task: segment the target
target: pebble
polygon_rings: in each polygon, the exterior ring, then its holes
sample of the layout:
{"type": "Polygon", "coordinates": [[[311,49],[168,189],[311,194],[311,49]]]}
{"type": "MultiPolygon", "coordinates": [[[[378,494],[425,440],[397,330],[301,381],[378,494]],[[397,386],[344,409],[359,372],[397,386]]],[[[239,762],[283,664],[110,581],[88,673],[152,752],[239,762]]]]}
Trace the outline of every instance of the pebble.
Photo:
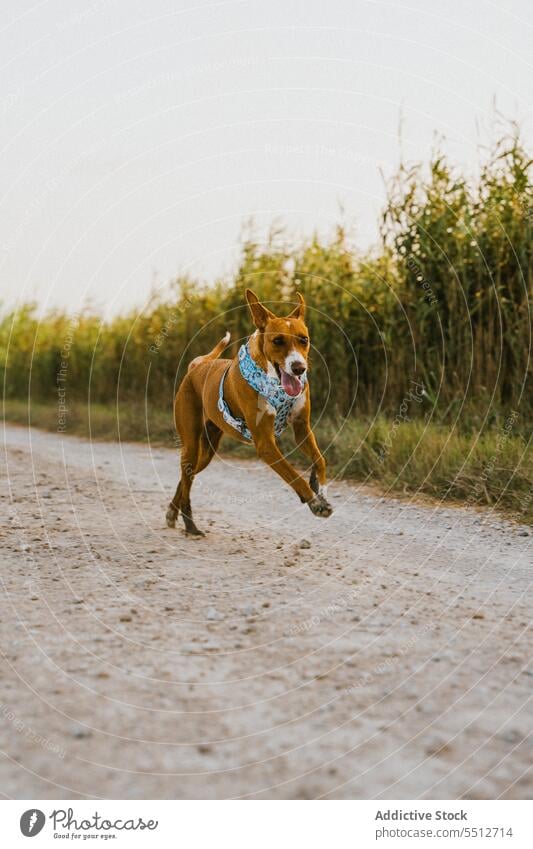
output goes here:
{"type": "Polygon", "coordinates": [[[208,607],[206,614],[206,619],[213,621],[220,621],[224,619],[224,615],[217,610],[213,607],[208,607]]]}
{"type": "Polygon", "coordinates": [[[299,545],[300,549],[310,549],[311,545],[310,541],[306,539],[302,539],[299,545]]]}
{"type": "Polygon", "coordinates": [[[71,736],[76,737],[74,738],[80,739],[87,738],[92,736],[92,731],[84,726],[75,724],[75,725],[71,726],[70,731],[71,736]]]}
{"type": "Polygon", "coordinates": [[[510,744],[514,745],[518,744],[524,740],[524,735],[517,729],[510,729],[499,735],[501,739],[510,744]]]}

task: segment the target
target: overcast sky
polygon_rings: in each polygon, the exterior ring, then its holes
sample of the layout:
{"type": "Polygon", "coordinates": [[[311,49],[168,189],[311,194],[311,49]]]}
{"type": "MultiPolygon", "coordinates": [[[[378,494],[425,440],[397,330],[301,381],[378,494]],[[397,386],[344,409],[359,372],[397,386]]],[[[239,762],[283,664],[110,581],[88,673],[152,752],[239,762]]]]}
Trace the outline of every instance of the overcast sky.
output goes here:
{"type": "Polygon", "coordinates": [[[530,0],[395,0],[386,3],[357,0],[228,0],[224,2],[148,0],[3,0],[0,40],[1,189],[0,270],[3,303],[33,297],[43,304],[77,310],[88,300],[107,313],[144,302],[154,282],[161,287],[181,270],[210,279],[235,268],[243,224],[253,215],[261,235],[273,221],[285,221],[291,234],[331,231],[343,206],[345,220],[356,225],[358,243],[363,247],[375,240],[377,216],[385,198],[381,171],[390,176],[397,166],[400,152],[398,129],[401,114],[404,158],[427,159],[436,133],[445,136],[451,158],[473,171],[480,146],[492,135],[494,99],[500,111],[521,121],[527,141],[532,141],[532,68],[533,8],[530,0]]]}

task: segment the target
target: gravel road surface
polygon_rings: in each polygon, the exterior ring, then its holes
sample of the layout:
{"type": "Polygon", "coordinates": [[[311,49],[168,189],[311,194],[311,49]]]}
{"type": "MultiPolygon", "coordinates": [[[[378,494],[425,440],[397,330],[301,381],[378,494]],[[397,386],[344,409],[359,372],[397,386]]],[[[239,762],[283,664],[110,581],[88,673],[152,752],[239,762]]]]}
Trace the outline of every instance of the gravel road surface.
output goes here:
{"type": "Polygon", "coordinates": [[[527,798],[533,794],[531,729],[532,647],[528,631],[531,615],[532,537],[527,530],[487,512],[384,498],[364,487],[332,482],[329,492],[336,513],[328,520],[317,519],[269,469],[254,461],[217,458],[192,487],[196,520],[207,536],[193,539],[165,527],[165,508],[177,481],[177,453],[144,445],[97,443],[5,425],[2,455],[2,576],[0,734],[2,795],[11,798],[527,798]]]}

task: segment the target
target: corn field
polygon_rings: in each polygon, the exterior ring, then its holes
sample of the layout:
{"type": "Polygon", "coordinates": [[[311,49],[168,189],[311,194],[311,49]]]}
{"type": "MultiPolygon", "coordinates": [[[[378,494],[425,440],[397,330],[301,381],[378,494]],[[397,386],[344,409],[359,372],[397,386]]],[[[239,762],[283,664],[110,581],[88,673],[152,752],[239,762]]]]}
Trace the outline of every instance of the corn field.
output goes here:
{"type": "Polygon", "coordinates": [[[34,304],[4,314],[0,326],[0,347],[4,397],[56,404],[60,386],[67,401],[144,408],[171,409],[176,386],[192,357],[209,350],[228,328],[232,334],[229,357],[252,329],[243,294],[249,286],[274,310],[283,314],[297,289],[305,295],[312,346],[312,389],[314,416],[337,420],[352,417],[396,416],[411,386],[420,387],[420,403],[411,404],[409,416],[442,424],[454,424],[464,433],[502,422],[512,409],[518,411],[517,428],[524,432],[531,415],[530,367],[531,329],[529,308],[533,268],[533,198],[530,171],[531,162],[517,134],[500,141],[484,162],[475,181],[465,179],[440,153],[428,165],[403,166],[388,187],[379,245],[365,255],[350,248],[342,226],[328,239],[314,236],[294,247],[281,232],[274,231],[263,244],[250,235],[244,242],[240,264],[234,276],[211,285],[187,277],[174,280],[164,297],[154,295],[145,307],[105,322],[88,310],[75,317],[56,310],[40,317],[34,304]]]}

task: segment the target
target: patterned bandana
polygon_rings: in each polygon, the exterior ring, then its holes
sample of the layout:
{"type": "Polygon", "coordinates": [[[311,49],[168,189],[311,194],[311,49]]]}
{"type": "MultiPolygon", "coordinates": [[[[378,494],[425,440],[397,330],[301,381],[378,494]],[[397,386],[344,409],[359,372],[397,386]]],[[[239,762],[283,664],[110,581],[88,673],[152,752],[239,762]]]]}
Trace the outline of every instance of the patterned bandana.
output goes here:
{"type": "MultiPolygon", "coordinates": [[[[241,345],[238,356],[240,372],[249,385],[276,411],[274,426],[275,435],[279,436],[286,427],[295,403],[301,396],[292,397],[285,393],[278,379],[270,376],[254,361],[249,352],[248,343],[241,345]]],[[[218,408],[226,422],[239,431],[242,437],[248,441],[252,441],[252,435],[244,420],[233,416],[223,396],[224,381],[229,367],[227,368],[222,377],[219,388],[218,408]]],[[[301,379],[303,389],[308,379],[305,373],[301,379]]]]}

